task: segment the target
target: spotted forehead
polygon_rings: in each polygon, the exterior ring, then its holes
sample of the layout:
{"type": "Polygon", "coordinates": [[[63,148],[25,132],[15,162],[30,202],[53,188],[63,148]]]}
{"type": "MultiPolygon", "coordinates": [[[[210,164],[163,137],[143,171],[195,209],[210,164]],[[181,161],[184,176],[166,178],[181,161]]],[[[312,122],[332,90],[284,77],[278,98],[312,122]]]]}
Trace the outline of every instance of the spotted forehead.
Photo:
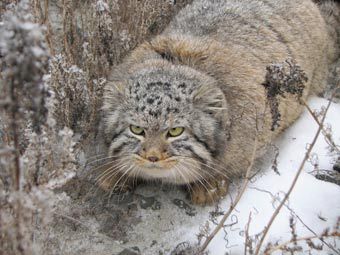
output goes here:
{"type": "Polygon", "coordinates": [[[129,85],[129,92],[130,103],[135,105],[135,112],[146,114],[155,117],[165,116],[173,113],[177,114],[183,111],[184,107],[189,106],[192,100],[193,86],[189,86],[186,82],[171,82],[154,81],[146,83],[134,82],[129,85]]]}

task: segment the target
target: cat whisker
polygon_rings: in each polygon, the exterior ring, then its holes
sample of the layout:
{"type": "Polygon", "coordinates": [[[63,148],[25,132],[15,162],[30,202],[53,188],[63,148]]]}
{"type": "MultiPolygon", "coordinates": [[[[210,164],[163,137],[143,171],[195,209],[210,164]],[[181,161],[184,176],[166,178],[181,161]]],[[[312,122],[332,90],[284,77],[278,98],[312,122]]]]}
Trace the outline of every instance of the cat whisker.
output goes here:
{"type": "Polygon", "coordinates": [[[86,165],[88,163],[90,159],[97,159],[97,158],[108,154],[104,153],[101,153],[103,154],[99,154],[91,156],[86,159],[86,165]]]}
{"type": "MultiPolygon", "coordinates": [[[[193,190],[189,182],[185,181],[185,177],[182,178],[184,178],[186,190],[189,192],[190,197],[192,197],[193,191],[193,190]]],[[[182,171],[182,165],[181,167],[181,164],[179,168],[175,167],[176,168],[176,172],[180,173],[179,174],[184,176],[185,171],[182,171]],[[181,171],[182,172],[184,173],[182,175],[181,171]]],[[[189,177],[189,172],[188,175],[189,177]]]]}
{"type": "Polygon", "coordinates": [[[228,108],[220,107],[207,107],[208,109],[215,110],[228,110],[228,108]]]}
{"type": "Polygon", "coordinates": [[[176,173],[180,174],[183,179],[184,177],[184,179],[186,183],[185,177],[182,176],[180,171],[178,171],[178,169],[176,165],[174,167],[175,171],[171,171],[172,173],[173,179],[176,185],[178,183],[176,173]]]}
{"type": "Polygon", "coordinates": [[[106,182],[110,182],[110,180],[111,180],[116,176],[117,176],[119,172],[119,168],[117,168],[115,169],[110,172],[104,177],[104,176],[98,180],[96,181],[95,185],[101,186],[106,182]]]}
{"type": "Polygon", "coordinates": [[[109,162],[94,169],[93,168],[93,172],[94,170],[98,170],[98,171],[95,171],[95,173],[100,173],[97,176],[97,177],[101,175],[106,173],[108,171],[114,167],[118,166],[122,164],[126,164],[126,162],[121,160],[114,160],[116,161],[109,162]],[[99,171],[98,169],[100,169],[99,171]]]}
{"type": "MultiPolygon", "coordinates": [[[[211,186],[210,182],[209,182],[197,171],[195,170],[200,170],[197,167],[195,168],[187,168],[186,170],[191,173],[192,173],[194,177],[197,176],[200,178],[196,178],[196,182],[197,180],[205,189],[209,194],[209,190],[210,191],[207,187],[203,182],[204,182],[209,186],[210,186],[211,189],[213,189],[213,186],[211,186]]],[[[181,164],[184,166],[186,166],[183,163],[181,164]]]]}
{"type": "MultiPolygon", "coordinates": [[[[220,162],[216,159],[215,158],[213,162],[212,160],[207,160],[207,162],[216,167],[220,168],[220,170],[226,170],[220,165],[223,165],[223,162],[220,162]],[[218,163],[214,162],[215,161],[219,162],[218,163]]],[[[176,157],[182,158],[194,160],[195,162],[199,162],[199,164],[203,164],[207,165],[206,164],[192,157],[188,156],[178,156],[176,157]]]]}
{"type": "Polygon", "coordinates": [[[132,183],[134,183],[131,185],[136,186],[138,179],[139,173],[141,172],[141,168],[137,167],[135,167],[136,170],[134,172],[133,179],[132,183]]]}
{"type": "Polygon", "coordinates": [[[89,162],[86,162],[85,166],[90,165],[96,162],[109,159],[119,158],[128,156],[128,154],[124,154],[126,155],[116,155],[108,156],[101,158],[93,160],[89,162]]]}
{"type": "MultiPolygon", "coordinates": [[[[175,165],[174,168],[176,173],[180,175],[183,179],[186,184],[189,183],[189,179],[184,175],[184,171],[183,171],[178,167],[175,165]]],[[[174,172],[173,175],[176,182],[177,177],[176,179],[176,175],[174,172]]]]}
{"type": "MultiPolygon", "coordinates": [[[[122,167],[118,168],[114,171],[110,173],[110,175],[105,178],[102,182],[103,183],[107,180],[111,180],[115,178],[116,178],[116,177],[121,171],[123,169],[128,166],[124,165],[122,167]]],[[[119,182],[121,178],[119,178],[115,183],[113,187],[110,191],[109,198],[112,196],[112,193],[115,188],[117,183],[119,182]]]]}
{"type": "Polygon", "coordinates": [[[207,192],[207,193],[214,204],[216,202],[214,196],[213,197],[212,193],[216,187],[213,187],[209,181],[208,181],[202,176],[193,168],[193,169],[188,170],[190,171],[194,171],[195,173],[196,174],[200,176],[200,177],[202,177],[197,179],[198,183],[196,181],[195,183],[203,186],[207,192]],[[205,184],[204,186],[204,182],[211,188],[209,189],[207,188],[205,184]]]}
{"type": "Polygon", "coordinates": [[[124,157],[110,161],[98,166],[89,170],[92,172],[94,172],[98,170],[99,169],[103,168],[103,172],[104,171],[108,170],[104,167],[111,164],[114,165],[112,166],[117,165],[117,162],[125,162],[130,158],[126,156],[127,157],[124,157]]]}
{"type": "Polygon", "coordinates": [[[94,168],[90,169],[90,170],[92,173],[98,170],[99,169],[104,168],[103,171],[106,171],[107,169],[103,167],[110,165],[114,165],[113,166],[117,164],[115,163],[121,161],[121,159],[118,160],[116,160],[105,163],[94,168]]]}
{"type": "Polygon", "coordinates": [[[121,169],[126,167],[127,165],[123,163],[122,164],[111,167],[109,172],[106,173],[101,175],[101,176],[95,183],[100,185],[104,183],[108,180],[110,180],[114,178],[120,171],[121,173],[121,169]]]}
{"type": "MultiPolygon", "coordinates": [[[[226,170],[219,165],[213,162],[209,161],[208,162],[209,164],[204,163],[197,160],[196,161],[196,162],[201,164],[202,166],[207,167],[207,168],[212,170],[227,179],[231,179],[230,176],[227,175],[226,170]]],[[[208,172],[207,172],[208,174],[210,173],[208,172]]]]}
{"type": "Polygon", "coordinates": [[[124,169],[120,169],[123,170],[124,170],[124,172],[116,182],[110,192],[109,198],[110,197],[111,197],[116,187],[122,179],[123,177],[124,179],[124,175],[125,177],[127,173],[133,169],[133,166],[128,167],[130,168],[124,169]]]}
{"type": "Polygon", "coordinates": [[[210,185],[210,188],[214,188],[211,185],[203,175],[201,175],[199,171],[201,170],[201,169],[193,165],[193,167],[190,167],[186,168],[187,171],[191,173],[192,173],[192,174],[198,182],[199,180],[203,181],[208,184],[209,187],[210,185]]]}
{"type": "Polygon", "coordinates": [[[192,191],[193,191],[191,186],[189,182],[190,181],[186,181],[184,175],[184,173],[186,173],[192,177],[196,178],[195,177],[195,176],[190,175],[190,173],[189,173],[184,170],[182,171],[181,169],[183,169],[183,167],[180,163],[179,167],[180,165],[180,168],[177,168],[175,165],[176,171],[177,172],[181,175],[183,175],[183,179],[184,179],[185,183],[186,186],[188,191],[189,191],[190,196],[192,195],[192,191]],[[183,171],[183,174],[182,173],[183,171]]]}
{"type": "Polygon", "coordinates": [[[120,161],[125,160],[129,157],[125,156],[118,159],[112,160],[108,162],[102,164],[93,168],[90,168],[86,174],[85,173],[85,177],[92,175],[96,176],[95,179],[99,178],[96,174],[97,170],[98,170],[104,167],[103,172],[100,173],[99,176],[103,174],[104,174],[105,171],[109,171],[110,167],[108,168],[105,167],[112,164],[113,166],[118,164],[116,162],[120,161]]]}
{"type": "MultiPolygon", "coordinates": [[[[230,177],[226,174],[224,169],[219,169],[213,166],[211,166],[195,159],[190,157],[182,157],[186,159],[185,162],[187,163],[191,163],[191,166],[197,168],[197,164],[204,166],[205,167],[212,170],[222,176],[227,179],[230,179],[230,177]],[[192,161],[194,162],[189,162],[192,161]],[[194,164],[195,162],[196,164],[194,164]]],[[[204,172],[214,178],[216,178],[216,176],[215,176],[210,173],[206,171],[204,172]]],[[[219,165],[214,164],[217,166],[219,165]]]]}
{"type": "Polygon", "coordinates": [[[122,192],[125,185],[128,180],[131,179],[131,174],[135,173],[134,172],[135,167],[133,165],[132,168],[128,173],[126,176],[126,177],[122,184],[120,188],[119,195],[121,195],[121,191],[122,192]]]}

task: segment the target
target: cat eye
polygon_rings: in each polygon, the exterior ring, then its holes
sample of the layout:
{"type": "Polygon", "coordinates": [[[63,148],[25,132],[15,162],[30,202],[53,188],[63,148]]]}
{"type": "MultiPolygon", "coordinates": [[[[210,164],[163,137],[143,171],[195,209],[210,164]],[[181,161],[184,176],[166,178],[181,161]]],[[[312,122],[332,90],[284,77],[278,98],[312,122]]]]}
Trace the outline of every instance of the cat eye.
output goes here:
{"type": "Polygon", "coordinates": [[[184,128],[182,127],[177,127],[169,129],[168,134],[169,137],[176,137],[180,135],[184,132],[184,128]]]}
{"type": "Polygon", "coordinates": [[[132,125],[130,125],[130,128],[131,132],[135,134],[136,135],[144,135],[144,129],[138,126],[132,125]]]}

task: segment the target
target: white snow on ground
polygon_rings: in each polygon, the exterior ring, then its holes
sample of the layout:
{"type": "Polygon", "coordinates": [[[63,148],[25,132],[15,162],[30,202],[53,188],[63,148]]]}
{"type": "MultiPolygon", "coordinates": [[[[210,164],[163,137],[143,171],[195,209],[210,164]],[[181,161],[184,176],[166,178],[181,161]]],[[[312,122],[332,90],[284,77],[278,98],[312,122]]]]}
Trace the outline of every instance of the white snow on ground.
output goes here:
{"type": "MultiPolygon", "coordinates": [[[[280,175],[274,172],[269,165],[259,173],[253,182],[249,184],[239,204],[230,217],[226,224],[236,223],[226,228],[227,237],[222,229],[208,247],[211,255],[238,254],[244,254],[244,231],[250,212],[252,216],[249,232],[251,236],[259,233],[264,229],[278,204],[272,195],[283,199],[284,193],[288,190],[305,154],[307,145],[312,141],[318,126],[306,110],[298,120],[277,140],[276,144],[279,148],[278,167],[280,175]]],[[[204,224],[209,218],[209,212],[214,210],[214,207],[195,207],[197,214],[192,217],[187,215],[171,202],[174,197],[183,198],[183,194],[177,190],[169,192],[152,187],[137,188],[137,192],[147,196],[156,196],[162,203],[162,207],[159,211],[141,210],[140,215],[141,222],[135,226],[129,234],[129,243],[140,247],[142,255],[157,254],[160,249],[164,252],[158,254],[168,254],[178,244],[185,241],[194,243],[198,241],[196,236],[199,232],[199,226],[204,224]],[[154,240],[158,241],[156,245],[150,245],[154,240]]],[[[306,225],[316,233],[320,234],[328,227],[334,227],[338,217],[340,217],[340,186],[331,183],[318,180],[310,173],[314,168],[308,161],[289,199],[288,206],[306,225]]],[[[269,242],[277,242],[282,243],[291,240],[291,231],[289,225],[289,220],[292,212],[284,206],[273,224],[265,240],[264,246],[269,242]]],[[[336,157],[329,152],[327,144],[321,133],[313,151],[318,157],[319,169],[332,169],[336,157]]],[[[331,125],[333,130],[333,137],[336,143],[340,145],[340,104],[333,103],[329,109],[325,123],[331,125]]],[[[230,205],[230,197],[235,197],[241,184],[237,183],[230,188],[230,195],[221,202],[221,209],[226,212],[230,205]]],[[[296,219],[296,232],[299,237],[314,236],[300,221],[296,219]]],[[[320,110],[322,106],[326,106],[328,101],[321,98],[312,98],[309,102],[310,108],[320,110]]],[[[334,246],[336,243],[336,249],[340,249],[340,241],[330,237],[327,241],[334,246]]],[[[320,254],[335,254],[325,248],[320,254]]],[[[305,250],[300,254],[306,254],[308,247],[304,245],[305,250]]],[[[213,227],[211,221],[209,226],[213,227]]],[[[316,240],[316,244],[321,243],[316,240]]]]}
{"type": "MultiPolygon", "coordinates": [[[[305,154],[307,144],[311,142],[317,130],[318,126],[306,110],[298,121],[284,133],[276,143],[279,148],[278,168],[280,175],[276,174],[270,167],[255,182],[250,184],[237,207],[237,211],[233,214],[237,216],[238,223],[231,228],[235,231],[228,231],[228,241],[227,248],[225,247],[224,232],[220,232],[216,238],[212,241],[209,247],[211,254],[218,255],[223,254],[227,251],[231,254],[243,254],[244,250],[244,236],[242,230],[244,230],[247,223],[250,211],[252,215],[249,232],[251,236],[263,230],[270,218],[278,203],[273,203],[273,197],[268,193],[256,190],[256,188],[267,191],[282,198],[284,193],[288,190],[305,154]]],[[[311,163],[306,163],[303,171],[300,176],[296,185],[289,199],[289,207],[302,219],[305,224],[318,234],[321,234],[325,228],[334,226],[340,214],[340,188],[338,185],[318,180],[308,172],[312,171],[313,167],[311,163]],[[325,220],[320,220],[320,216],[325,220]]],[[[283,207],[272,226],[265,242],[269,241],[273,243],[277,241],[281,243],[291,239],[289,224],[289,220],[291,213],[287,208],[283,207]]],[[[334,155],[330,155],[325,139],[321,134],[312,152],[318,155],[320,169],[331,169],[334,162],[334,155]]],[[[325,122],[332,126],[334,140],[338,145],[340,142],[340,104],[332,104],[328,112],[325,122]]],[[[327,105],[327,100],[319,98],[312,98],[309,102],[311,109],[321,109],[321,107],[327,105]]],[[[299,237],[310,236],[314,235],[297,220],[297,233],[299,237]]],[[[230,202],[229,198],[222,202],[223,208],[228,208],[230,202]]],[[[340,240],[336,240],[338,250],[339,248],[340,240]]],[[[317,254],[330,254],[325,251],[317,254]]],[[[334,243],[334,239],[329,239],[330,243],[334,243]]]]}

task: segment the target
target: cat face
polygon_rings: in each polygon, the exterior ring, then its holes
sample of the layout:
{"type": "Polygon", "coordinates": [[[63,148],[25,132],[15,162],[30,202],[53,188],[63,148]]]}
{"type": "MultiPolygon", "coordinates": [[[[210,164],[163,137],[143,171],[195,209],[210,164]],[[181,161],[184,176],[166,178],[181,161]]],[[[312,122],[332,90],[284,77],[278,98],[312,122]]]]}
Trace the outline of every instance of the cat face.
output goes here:
{"type": "Polygon", "coordinates": [[[120,171],[129,176],[135,176],[147,179],[160,179],[165,182],[178,183],[188,183],[214,175],[221,171],[221,166],[215,161],[224,150],[226,138],[225,133],[226,102],[223,93],[210,78],[200,75],[193,71],[183,70],[172,66],[171,68],[151,69],[142,69],[130,76],[123,83],[113,82],[107,85],[104,103],[105,125],[106,134],[109,145],[109,155],[114,157],[113,166],[114,171],[120,171]]]}

